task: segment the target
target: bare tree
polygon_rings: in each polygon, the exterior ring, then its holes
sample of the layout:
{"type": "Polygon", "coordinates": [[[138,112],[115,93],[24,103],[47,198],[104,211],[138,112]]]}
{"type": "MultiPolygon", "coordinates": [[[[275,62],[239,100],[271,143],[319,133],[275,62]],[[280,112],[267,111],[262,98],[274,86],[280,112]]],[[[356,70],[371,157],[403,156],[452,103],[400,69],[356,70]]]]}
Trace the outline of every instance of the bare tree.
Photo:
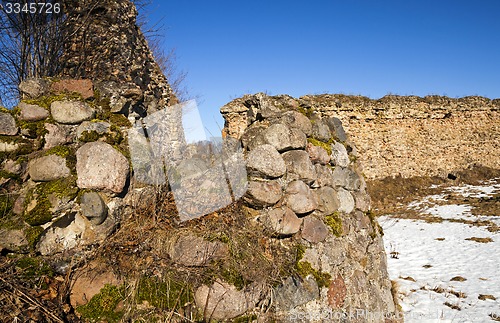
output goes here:
{"type": "Polygon", "coordinates": [[[54,76],[59,72],[58,60],[61,54],[64,37],[63,25],[64,15],[61,10],[54,10],[55,0],[44,0],[45,6],[41,1],[25,0],[6,1],[0,12],[0,103],[8,106],[15,104],[19,94],[17,88],[18,84],[24,79],[33,77],[54,76]],[[51,10],[49,10],[47,4],[51,4],[51,10]]]}

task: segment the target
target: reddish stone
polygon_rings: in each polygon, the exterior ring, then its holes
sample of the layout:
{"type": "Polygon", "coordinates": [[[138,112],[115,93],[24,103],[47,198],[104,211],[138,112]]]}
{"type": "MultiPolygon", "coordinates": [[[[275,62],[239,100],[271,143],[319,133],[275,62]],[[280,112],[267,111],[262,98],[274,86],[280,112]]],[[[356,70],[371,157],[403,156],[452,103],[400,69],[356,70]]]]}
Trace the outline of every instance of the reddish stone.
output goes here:
{"type": "Polygon", "coordinates": [[[344,303],[347,293],[347,291],[345,283],[341,275],[338,275],[330,284],[327,294],[328,298],[328,302],[330,306],[334,309],[338,309],[342,307],[344,303]]]}
{"type": "Polygon", "coordinates": [[[93,85],[92,81],[88,79],[82,79],[78,80],[72,79],[65,79],[51,84],[51,91],[57,93],[75,92],[80,94],[85,100],[94,96],[93,85]]]}

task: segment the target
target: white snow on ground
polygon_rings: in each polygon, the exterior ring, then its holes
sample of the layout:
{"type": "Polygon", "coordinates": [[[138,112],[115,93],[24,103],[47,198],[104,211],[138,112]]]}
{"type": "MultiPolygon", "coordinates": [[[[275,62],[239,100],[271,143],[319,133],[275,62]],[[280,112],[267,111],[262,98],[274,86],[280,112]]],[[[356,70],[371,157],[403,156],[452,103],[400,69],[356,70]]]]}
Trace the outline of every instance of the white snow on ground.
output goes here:
{"type": "MultiPolygon", "coordinates": [[[[400,301],[405,317],[405,322],[494,322],[492,317],[500,320],[500,232],[495,233],[489,232],[486,228],[460,223],[445,221],[438,223],[430,223],[420,220],[401,219],[385,216],[378,219],[384,230],[384,241],[388,259],[388,267],[390,278],[399,284],[400,301]],[[466,239],[471,237],[491,238],[494,242],[480,243],[466,239]],[[478,295],[492,295],[496,300],[480,300],[478,295]],[[466,281],[451,281],[452,277],[462,276],[466,281]]],[[[423,208],[422,212],[446,219],[476,219],[470,213],[471,206],[466,205],[437,205],[430,208],[423,208]]],[[[485,197],[500,189],[499,185],[473,186],[450,187],[450,191],[473,197],[485,197]]],[[[483,219],[490,219],[495,217],[479,217],[483,219]]],[[[426,204],[432,199],[427,198],[426,204]]]]}

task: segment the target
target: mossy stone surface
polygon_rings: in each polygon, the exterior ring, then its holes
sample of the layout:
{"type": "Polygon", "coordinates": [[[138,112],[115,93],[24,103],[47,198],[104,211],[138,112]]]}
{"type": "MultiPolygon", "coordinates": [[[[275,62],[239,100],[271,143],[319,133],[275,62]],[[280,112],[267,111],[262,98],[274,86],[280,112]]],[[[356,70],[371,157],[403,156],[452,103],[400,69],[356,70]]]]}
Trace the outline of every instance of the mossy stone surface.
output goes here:
{"type": "Polygon", "coordinates": [[[325,224],[329,227],[331,232],[336,236],[339,237],[342,235],[343,231],[342,220],[339,214],[337,213],[332,213],[334,214],[326,215],[324,220],[325,224]]]}
{"type": "Polygon", "coordinates": [[[84,320],[94,323],[101,322],[106,322],[110,323],[119,322],[123,315],[123,311],[118,311],[116,310],[119,303],[125,299],[125,288],[122,286],[117,286],[106,284],[100,291],[98,294],[94,295],[90,301],[85,305],[77,307],[76,311],[81,315],[84,320]]]}

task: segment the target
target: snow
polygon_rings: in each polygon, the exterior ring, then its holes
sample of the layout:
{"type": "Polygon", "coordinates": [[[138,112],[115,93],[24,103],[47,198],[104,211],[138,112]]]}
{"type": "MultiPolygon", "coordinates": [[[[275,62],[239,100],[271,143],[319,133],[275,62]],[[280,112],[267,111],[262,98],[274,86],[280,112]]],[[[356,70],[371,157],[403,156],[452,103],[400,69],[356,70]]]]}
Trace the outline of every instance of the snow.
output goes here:
{"type": "MultiPolygon", "coordinates": [[[[388,260],[388,269],[390,278],[398,283],[400,303],[405,316],[405,322],[494,322],[492,317],[500,318],[500,232],[492,233],[484,226],[475,226],[463,223],[446,221],[448,219],[490,219],[495,217],[479,217],[470,215],[470,205],[435,205],[431,207],[420,207],[436,199],[432,197],[427,197],[419,201],[412,202],[411,208],[420,208],[423,213],[441,217],[445,221],[436,223],[429,223],[422,220],[401,219],[388,216],[380,217],[379,221],[384,230],[384,242],[388,260]],[[491,238],[493,242],[483,243],[467,240],[472,237],[491,238]],[[479,294],[495,296],[496,300],[478,300],[479,294]],[[450,280],[457,275],[467,279],[463,282],[450,280]],[[460,310],[449,307],[445,303],[460,308],[460,310]]],[[[447,190],[471,197],[487,197],[500,189],[499,185],[490,183],[480,186],[464,186],[448,188],[447,190]]]]}

